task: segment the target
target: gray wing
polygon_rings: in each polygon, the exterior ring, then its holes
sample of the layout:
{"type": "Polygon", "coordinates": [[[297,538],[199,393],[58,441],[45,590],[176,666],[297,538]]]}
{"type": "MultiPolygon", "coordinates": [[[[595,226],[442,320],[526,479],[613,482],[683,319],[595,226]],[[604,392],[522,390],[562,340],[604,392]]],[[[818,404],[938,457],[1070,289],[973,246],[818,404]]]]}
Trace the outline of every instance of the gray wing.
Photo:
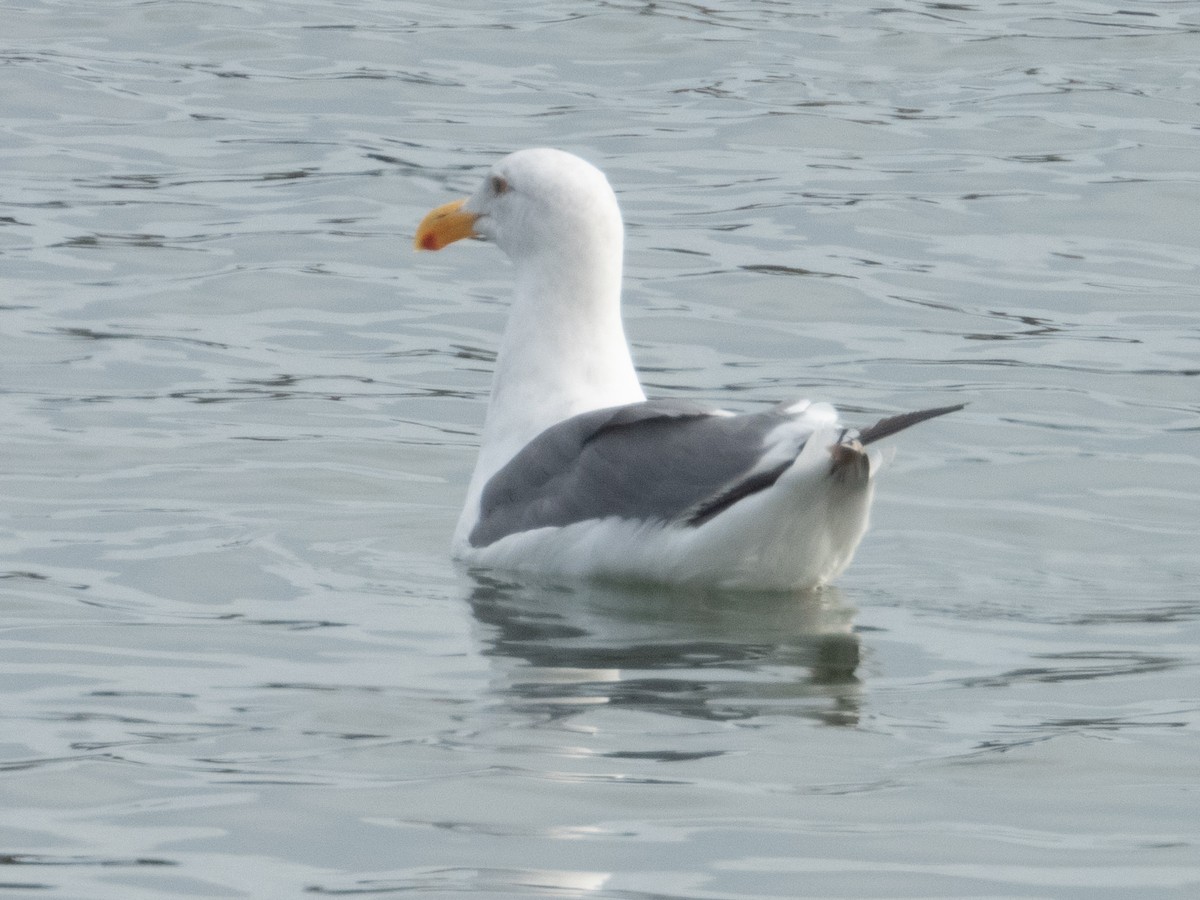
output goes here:
{"type": "Polygon", "coordinates": [[[520,531],[610,517],[700,525],[746,496],[771,486],[791,464],[790,458],[765,471],[754,471],[763,454],[765,435],[788,418],[780,409],[739,416],[719,415],[709,408],[684,401],[650,401],[581,414],[545,430],[489,480],[482,493],[480,517],[468,540],[478,548],[520,531]]]}

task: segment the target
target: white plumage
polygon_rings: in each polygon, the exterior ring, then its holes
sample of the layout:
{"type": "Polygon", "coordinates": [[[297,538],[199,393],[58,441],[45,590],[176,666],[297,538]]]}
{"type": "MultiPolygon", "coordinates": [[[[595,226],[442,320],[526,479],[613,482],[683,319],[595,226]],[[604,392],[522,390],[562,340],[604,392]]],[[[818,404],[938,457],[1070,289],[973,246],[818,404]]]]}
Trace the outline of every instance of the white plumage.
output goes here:
{"type": "Polygon", "coordinates": [[[750,589],[808,589],[825,583],[845,569],[867,527],[875,467],[862,445],[959,406],[897,416],[856,434],[840,424],[833,406],[802,401],[761,413],[738,416],[680,401],[646,401],[630,355],[619,311],[624,229],[615,197],[604,175],[589,163],[562,151],[532,148],[501,159],[472,196],[431,211],[417,230],[416,247],[435,250],[468,235],[492,239],[514,264],[515,289],[509,319],[500,345],[479,457],[453,541],[454,555],[473,565],[564,574],[750,589]]]}

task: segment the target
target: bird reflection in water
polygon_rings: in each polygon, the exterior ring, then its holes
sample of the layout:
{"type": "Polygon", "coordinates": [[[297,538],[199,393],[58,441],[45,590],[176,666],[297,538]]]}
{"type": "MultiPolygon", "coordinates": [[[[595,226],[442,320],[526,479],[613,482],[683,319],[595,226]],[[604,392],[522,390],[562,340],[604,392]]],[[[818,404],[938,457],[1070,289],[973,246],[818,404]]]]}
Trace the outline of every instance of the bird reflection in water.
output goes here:
{"type": "Polygon", "coordinates": [[[482,626],[483,652],[497,661],[503,680],[496,690],[527,710],[533,706],[552,718],[568,717],[597,704],[620,705],[671,715],[710,720],[743,720],[762,715],[799,715],[833,725],[854,725],[858,722],[860,639],[853,629],[854,610],[843,604],[836,588],[802,594],[699,593],[682,589],[619,585],[503,580],[490,573],[477,572],[469,599],[474,617],[482,626]]]}

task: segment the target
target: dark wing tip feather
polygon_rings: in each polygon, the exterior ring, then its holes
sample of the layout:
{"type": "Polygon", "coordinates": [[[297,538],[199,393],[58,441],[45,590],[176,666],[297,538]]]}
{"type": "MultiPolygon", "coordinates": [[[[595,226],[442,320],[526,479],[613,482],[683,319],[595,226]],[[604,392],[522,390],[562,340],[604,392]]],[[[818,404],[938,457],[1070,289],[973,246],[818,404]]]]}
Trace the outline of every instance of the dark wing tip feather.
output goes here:
{"type": "Polygon", "coordinates": [[[861,431],[858,436],[858,441],[864,446],[881,439],[888,437],[919,423],[930,419],[961,410],[967,405],[965,403],[956,405],[934,408],[901,414],[883,419],[861,431]]]}
{"type": "Polygon", "coordinates": [[[789,459],[773,468],[753,475],[740,481],[716,496],[698,505],[685,521],[688,526],[699,527],[747,497],[772,487],[775,483],[792,464],[793,460],[789,459]]]}

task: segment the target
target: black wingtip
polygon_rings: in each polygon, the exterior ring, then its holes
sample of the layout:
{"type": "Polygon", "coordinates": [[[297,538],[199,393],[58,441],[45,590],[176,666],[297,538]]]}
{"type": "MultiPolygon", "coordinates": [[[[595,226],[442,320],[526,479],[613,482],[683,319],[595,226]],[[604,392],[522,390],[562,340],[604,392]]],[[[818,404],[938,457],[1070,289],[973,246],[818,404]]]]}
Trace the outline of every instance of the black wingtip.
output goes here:
{"type": "Polygon", "coordinates": [[[962,410],[967,404],[963,403],[955,405],[935,408],[901,414],[881,420],[860,432],[857,440],[864,446],[876,441],[890,436],[926,420],[962,410]]]}

